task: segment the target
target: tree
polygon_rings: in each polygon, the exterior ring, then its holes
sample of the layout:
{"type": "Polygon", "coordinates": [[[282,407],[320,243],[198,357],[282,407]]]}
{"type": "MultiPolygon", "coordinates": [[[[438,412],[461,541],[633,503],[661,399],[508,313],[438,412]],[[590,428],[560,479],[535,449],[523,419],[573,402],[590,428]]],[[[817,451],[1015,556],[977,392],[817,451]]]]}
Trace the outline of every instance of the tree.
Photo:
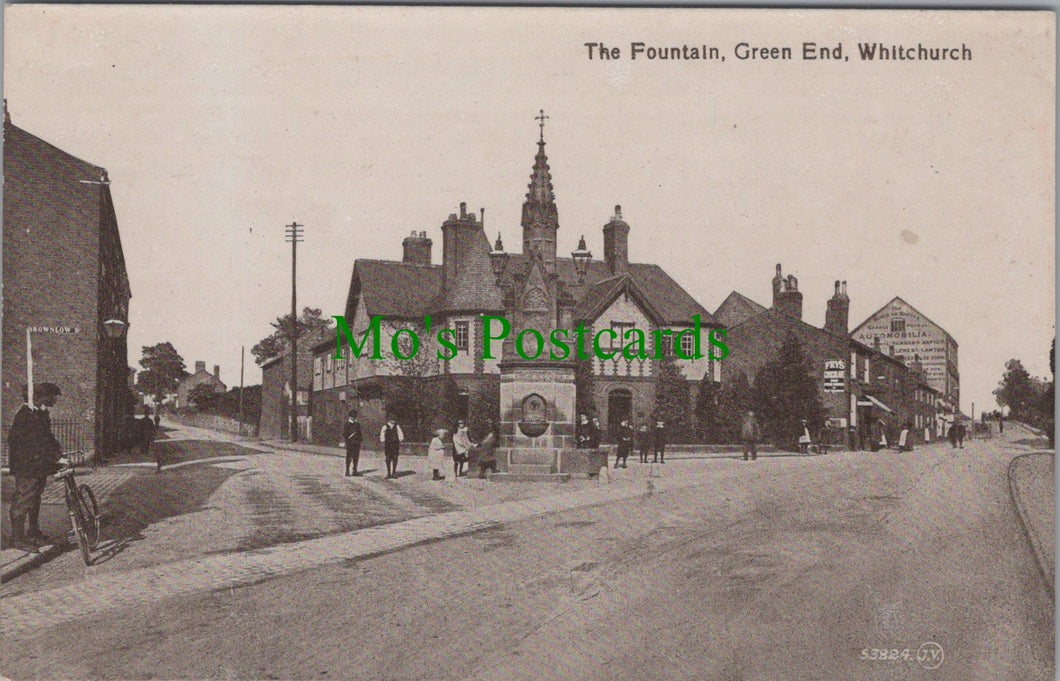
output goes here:
{"type": "MultiPolygon", "coordinates": [[[[500,386],[498,380],[488,380],[479,384],[469,398],[469,430],[477,442],[489,432],[499,428],[500,396],[500,386]]],[[[495,431],[495,436],[499,438],[500,433],[495,431]]]]}
{"type": "Polygon", "coordinates": [[[655,360],[655,398],[654,417],[663,421],[667,424],[669,440],[676,443],[688,441],[691,428],[690,409],[692,405],[689,384],[672,356],[664,354],[662,358],[655,360]]]}
{"type": "MultiPolygon", "coordinates": [[[[576,398],[575,414],[585,414],[591,416],[596,413],[595,392],[595,386],[593,370],[594,358],[579,358],[575,359],[574,375],[576,398]]],[[[577,415],[574,419],[577,423],[577,415]]]]}
{"type": "Polygon", "coordinates": [[[743,419],[747,412],[753,408],[753,392],[747,374],[738,371],[722,384],[719,397],[719,418],[722,443],[735,443],[740,441],[743,419]]]}
{"type": "Polygon", "coordinates": [[[195,386],[190,392],[188,396],[188,400],[194,407],[200,411],[210,411],[214,406],[218,404],[220,395],[214,391],[210,385],[204,383],[195,386]]]}
{"type": "Polygon", "coordinates": [[[1010,418],[1027,422],[1034,422],[1035,406],[1045,391],[1041,381],[1032,378],[1019,359],[1010,359],[1005,365],[1005,372],[998,386],[993,392],[999,404],[1010,407],[1010,418]]]}
{"type": "Polygon", "coordinates": [[[695,408],[695,425],[697,440],[703,443],[714,444],[723,442],[723,423],[720,408],[721,387],[713,381],[712,377],[708,371],[700,381],[695,408]]]}
{"type": "Polygon", "coordinates": [[[263,339],[253,347],[251,351],[254,356],[256,362],[259,366],[269,360],[280,355],[289,344],[293,333],[296,338],[301,338],[321,329],[329,329],[334,323],[332,319],[322,317],[322,309],[305,307],[301,315],[296,322],[290,313],[277,318],[271,325],[276,329],[271,335],[263,339]]]}
{"type": "Polygon", "coordinates": [[[764,365],[756,374],[753,390],[753,407],[762,425],[765,439],[779,446],[791,445],[801,433],[800,421],[805,419],[812,430],[823,426],[824,412],[819,399],[816,376],[804,353],[801,343],[793,334],[789,334],[782,345],[777,359],[764,365]]]}
{"type": "Polygon", "coordinates": [[[185,368],[184,360],[177,352],[171,342],[164,342],[155,345],[142,347],[142,357],[139,363],[144,369],[138,373],[136,380],[136,388],[139,394],[152,396],[157,404],[162,402],[165,396],[174,393],[180,380],[189,375],[185,368]]]}

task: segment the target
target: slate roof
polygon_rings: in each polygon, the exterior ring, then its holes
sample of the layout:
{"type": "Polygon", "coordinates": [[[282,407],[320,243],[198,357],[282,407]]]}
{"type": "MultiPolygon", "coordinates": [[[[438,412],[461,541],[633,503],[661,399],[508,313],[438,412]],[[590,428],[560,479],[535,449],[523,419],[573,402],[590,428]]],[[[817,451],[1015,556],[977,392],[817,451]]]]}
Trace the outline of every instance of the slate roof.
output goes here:
{"type": "Polygon", "coordinates": [[[766,307],[733,290],[717,309],[714,314],[715,320],[728,327],[733,327],[745,320],[766,310],[766,307]]]}
{"type": "Polygon", "coordinates": [[[415,265],[392,261],[358,259],[355,263],[346,308],[347,321],[354,317],[358,294],[362,294],[368,315],[407,319],[422,319],[424,315],[431,312],[442,291],[444,276],[442,266],[429,266],[415,265]]]}

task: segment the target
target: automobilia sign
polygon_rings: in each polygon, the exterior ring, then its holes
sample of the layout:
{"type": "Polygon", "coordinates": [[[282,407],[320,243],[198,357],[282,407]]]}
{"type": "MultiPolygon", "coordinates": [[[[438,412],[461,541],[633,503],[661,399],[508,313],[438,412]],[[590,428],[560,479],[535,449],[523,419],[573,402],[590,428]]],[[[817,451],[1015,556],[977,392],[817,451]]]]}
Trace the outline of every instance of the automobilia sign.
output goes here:
{"type": "MultiPolygon", "coordinates": [[[[724,359],[730,353],[725,341],[726,329],[712,328],[708,335],[708,355],[703,352],[701,346],[701,320],[698,314],[691,317],[692,327],[678,331],[662,328],[652,330],[654,354],[649,354],[648,333],[635,327],[625,329],[621,336],[616,329],[604,328],[593,334],[580,322],[574,329],[556,328],[549,333],[547,343],[543,334],[535,328],[525,328],[516,335],[514,344],[517,355],[526,360],[538,359],[547,352],[547,359],[560,361],[575,358],[586,359],[594,356],[601,359],[623,358],[630,359],[662,358],[667,343],[672,342],[675,359],[695,360],[707,357],[716,360],[724,359]],[[690,335],[692,352],[687,352],[681,341],[690,335]]],[[[343,343],[348,344],[355,358],[383,359],[381,316],[374,316],[358,341],[343,315],[336,315],[336,359],[342,358],[343,343]]],[[[481,315],[483,322],[482,359],[497,359],[497,344],[508,338],[512,331],[510,322],[503,316],[481,315]],[[493,324],[499,321],[499,328],[494,334],[493,324]]],[[[410,360],[418,354],[420,347],[420,332],[412,328],[399,328],[390,337],[390,351],[395,359],[410,360]]],[[[453,360],[459,352],[455,328],[443,327],[436,331],[438,360],[453,360]]],[[[423,332],[429,338],[431,326],[431,316],[424,317],[423,332]]]]}

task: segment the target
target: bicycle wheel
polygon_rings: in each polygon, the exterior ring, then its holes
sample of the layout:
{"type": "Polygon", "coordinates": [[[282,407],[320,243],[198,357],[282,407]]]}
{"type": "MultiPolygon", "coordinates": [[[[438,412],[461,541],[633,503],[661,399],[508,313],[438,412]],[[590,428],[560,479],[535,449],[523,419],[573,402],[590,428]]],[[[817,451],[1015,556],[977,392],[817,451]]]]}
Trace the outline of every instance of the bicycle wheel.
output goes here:
{"type": "Polygon", "coordinates": [[[85,565],[91,565],[91,548],[86,528],[92,521],[87,515],[82,496],[76,488],[71,487],[66,490],[66,499],[72,527],[72,532],[80,550],[85,565]]]}
{"type": "Polygon", "coordinates": [[[100,536],[100,515],[97,502],[93,492],[87,484],[81,484],[79,487],[81,498],[80,502],[84,512],[83,526],[87,536],[90,547],[94,549],[98,544],[100,536]]]}

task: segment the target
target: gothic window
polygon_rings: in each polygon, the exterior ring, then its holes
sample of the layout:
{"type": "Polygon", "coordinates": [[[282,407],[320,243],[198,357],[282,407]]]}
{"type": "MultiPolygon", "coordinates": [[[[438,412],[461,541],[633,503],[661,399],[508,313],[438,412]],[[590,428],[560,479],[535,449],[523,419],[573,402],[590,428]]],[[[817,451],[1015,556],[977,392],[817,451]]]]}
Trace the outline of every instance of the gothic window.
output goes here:
{"type": "Polygon", "coordinates": [[[533,288],[525,295],[523,309],[526,310],[549,310],[549,305],[547,295],[541,288],[533,288]]]}
{"type": "Polygon", "coordinates": [[[469,321],[457,321],[455,324],[455,337],[457,348],[464,351],[468,350],[469,344],[469,321]]]}

